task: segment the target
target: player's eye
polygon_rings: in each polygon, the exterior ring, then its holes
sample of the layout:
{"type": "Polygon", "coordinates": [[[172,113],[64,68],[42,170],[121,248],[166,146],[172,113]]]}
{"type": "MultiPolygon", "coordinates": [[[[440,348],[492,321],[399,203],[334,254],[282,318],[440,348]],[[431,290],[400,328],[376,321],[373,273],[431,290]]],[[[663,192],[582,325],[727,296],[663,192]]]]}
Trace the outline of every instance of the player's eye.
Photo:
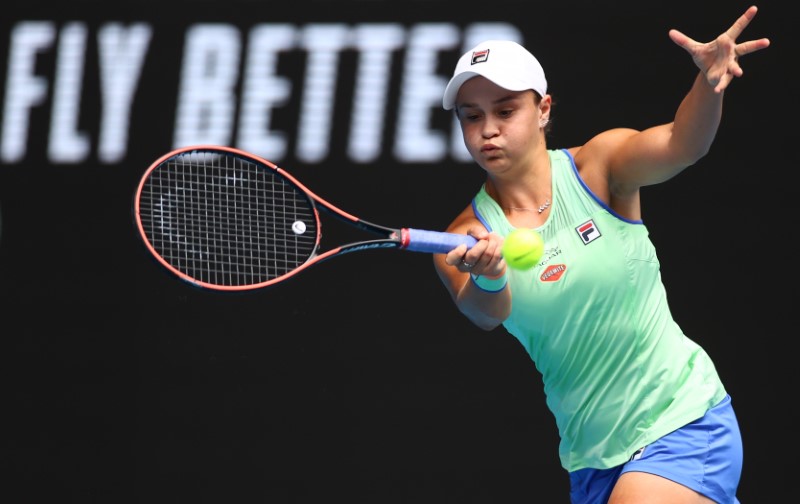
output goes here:
{"type": "Polygon", "coordinates": [[[462,110],[459,115],[462,120],[466,121],[473,122],[481,118],[481,114],[477,112],[473,111],[466,110],[462,110]]]}

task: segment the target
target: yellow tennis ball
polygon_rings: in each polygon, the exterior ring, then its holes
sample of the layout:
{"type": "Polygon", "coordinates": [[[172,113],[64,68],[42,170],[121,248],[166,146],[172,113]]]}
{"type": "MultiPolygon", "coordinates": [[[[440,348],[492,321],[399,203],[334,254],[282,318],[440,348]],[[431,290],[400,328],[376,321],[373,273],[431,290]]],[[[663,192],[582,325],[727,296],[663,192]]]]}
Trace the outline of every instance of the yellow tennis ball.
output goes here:
{"type": "Polygon", "coordinates": [[[532,229],[520,228],[512,231],[506,237],[502,249],[503,256],[508,266],[515,269],[522,270],[526,270],[532,267],[539,261],[543,254],[544,250],[544,243],[539,233],[532,229]]]}

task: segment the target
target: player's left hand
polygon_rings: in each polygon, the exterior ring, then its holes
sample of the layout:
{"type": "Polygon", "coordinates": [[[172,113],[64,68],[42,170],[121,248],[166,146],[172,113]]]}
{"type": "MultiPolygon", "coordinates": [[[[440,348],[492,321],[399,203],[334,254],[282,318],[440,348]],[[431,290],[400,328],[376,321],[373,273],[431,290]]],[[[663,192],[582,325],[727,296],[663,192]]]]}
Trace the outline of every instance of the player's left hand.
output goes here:
{"type": "Polygon", "coordinates": [[[746,11],[728,30],[711,42],[701,43],[689,37],[675,29],[670,30],[669,35],[673,42],[685,49],[692,57],[695,63],[705,76],[708,83],[719,93],[725,90],[734,77],[742,77],[743,71],[739,63],[740,57],[768,47],[771,42],[766,38],[737,43],[736,40],[757,13],[757,6],[751,6],[746,11]]]}

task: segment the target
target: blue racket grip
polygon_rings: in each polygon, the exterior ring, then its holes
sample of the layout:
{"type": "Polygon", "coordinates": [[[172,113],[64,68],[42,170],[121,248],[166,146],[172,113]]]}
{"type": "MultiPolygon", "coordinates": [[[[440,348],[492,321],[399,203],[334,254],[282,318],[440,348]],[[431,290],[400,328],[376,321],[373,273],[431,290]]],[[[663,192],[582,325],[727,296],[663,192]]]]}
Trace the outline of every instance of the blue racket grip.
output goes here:
{"type": "Polygon", "coordinates": [[[474,237],[464,234],[442,232],[407,228],[403,229],[402,246],[405,250],[432,253],[447,253],[462,244],[466,244],[468,249],[475,245],[477,241],[474,237]]]}

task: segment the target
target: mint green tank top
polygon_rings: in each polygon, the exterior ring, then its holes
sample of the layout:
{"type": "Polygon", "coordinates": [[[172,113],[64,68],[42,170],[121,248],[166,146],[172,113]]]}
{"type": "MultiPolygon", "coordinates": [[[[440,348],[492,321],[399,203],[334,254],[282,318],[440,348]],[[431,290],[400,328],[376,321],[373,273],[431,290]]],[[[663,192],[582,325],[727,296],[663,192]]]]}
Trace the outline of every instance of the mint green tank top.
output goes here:
{"type": "MultiPolygon", "coordinates": [[[[552,204],[547,221],[537,229],[545,241],[545,251],[539,263],[528,271],[509,270],[509,285],[512,290],[512,311],[503,326],[523,344],[542,376],[547,405],[554,415],[560,437],[559,454],[562,466],[570,472],[584,468],[609,468],[626,462],[637,449],[698,418],[727,395],[711,359],[701,347],[686,336],[671,315],[655,249],[642,222],[623,219],[592,194],[580,177],[570,154],[564,150],[551,150],[552,182],[552,204]]],[[[482,188],[472,202],[477,216],[487,228],[505,237],[513,228],[497,203],[482,188]]]]}

